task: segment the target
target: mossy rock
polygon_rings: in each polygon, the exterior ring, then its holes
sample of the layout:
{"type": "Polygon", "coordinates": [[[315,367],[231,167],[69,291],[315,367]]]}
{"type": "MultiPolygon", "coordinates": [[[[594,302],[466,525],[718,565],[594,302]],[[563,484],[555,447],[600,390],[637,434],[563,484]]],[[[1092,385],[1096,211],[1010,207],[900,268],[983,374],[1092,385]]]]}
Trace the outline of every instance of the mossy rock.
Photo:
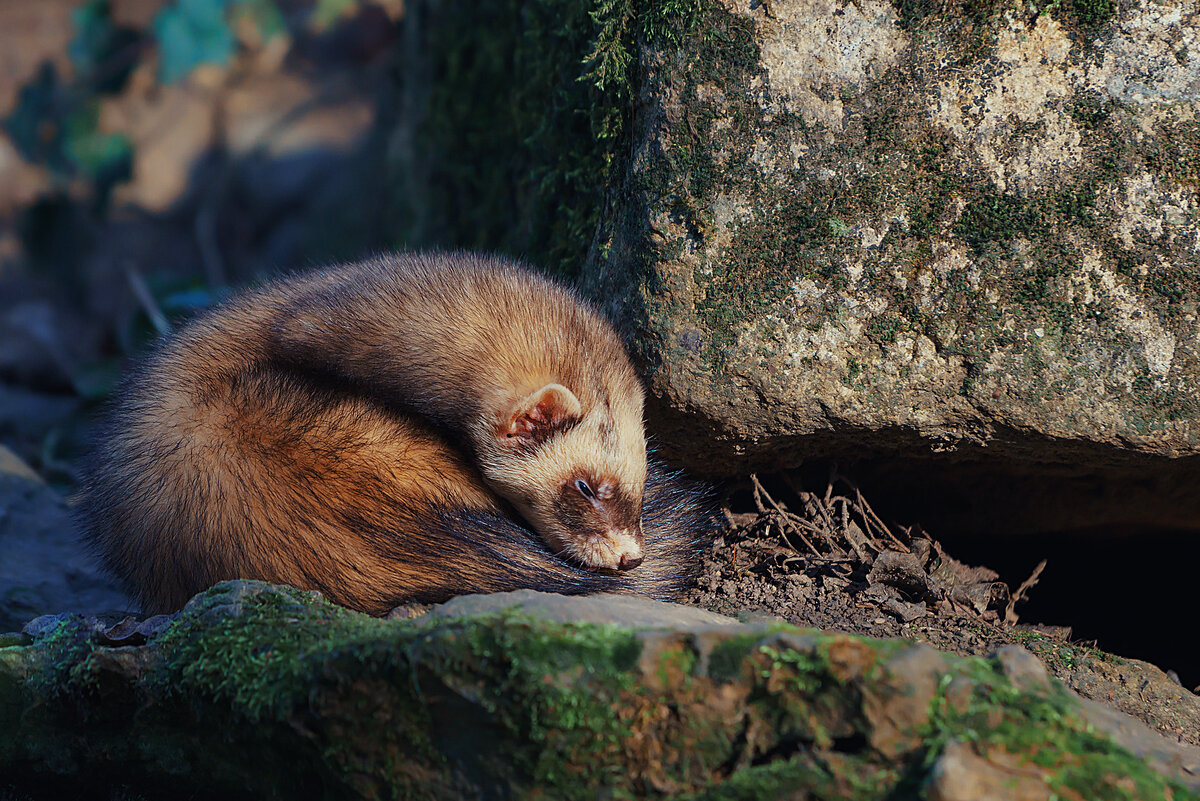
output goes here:
{"type": "Polygon", "coordinates": [[[1183,33],[1200,20],[1190,11],[1181,20],[1137,4],[1012,2],[953,4],[826,1],[813,3],[713,4],[706,20],[678,48],[646,45],[627,177],[614,197],[589,268],[593,288],[637,334],[656,396],[666,399],[664,422],[682,427],[708,420],[728,445],[698,462],[777,464],[834,449],[987,446],[1030,459],[1072,461],[1081,447],[1173,457],[1200,454],[1200,124],[1196,42],[1183,33]]]}
{"type": "Polygon", "coordinates": [[[603,613],[607,597],[546,600],[536,592],[499,595],[465,618],[448,608],[418,620],[378,620],[335,607],[311,593],[252,582],[227,582],[194,599],[167,630],[142,646],[104,647],[84,619],[66,615],[28,644],[0,647],[0,775],[16,794],[100,794],[109,786],[147,797],[364,798],[565,798],[960,797],[968,777],[1001,780],[1035,798],[1194,798],[1165,752],[1134,755],[1089,723],[1082,707],[1027,654],[1015,648],[990,659],[955,659],[919,645],[801,631],[785,625],[744,624],[653,602],[623,600],[606,614],[636,614],[663,624],[637,627],[552,620],[535,614],[536,603],[562,617],[603,613]]]}

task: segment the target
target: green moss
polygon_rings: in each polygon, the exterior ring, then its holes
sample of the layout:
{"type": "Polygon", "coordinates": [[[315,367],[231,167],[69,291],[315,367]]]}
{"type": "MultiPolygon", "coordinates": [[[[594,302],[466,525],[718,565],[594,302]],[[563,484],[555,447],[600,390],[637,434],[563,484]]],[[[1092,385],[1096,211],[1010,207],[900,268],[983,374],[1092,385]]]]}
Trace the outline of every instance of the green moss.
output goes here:
{"type": "Polygon", "coordinates": [[[1190,119],[1170,119],[1160,125],[1154,145],[1145,150],[1146,167],[1157,175],[1170,181],[1194,188],[1200,184],[1200,120],[1190,119]]]}
{"type": "MultiPolygon", "coordinates": [[[[282,586],[278,591],[253,595],[244,601],[245,610],[235,615],[222,616],[215,624],[204,614],[183,615],[158,640],[165,668],[157,677],[158,687],[167,694],[194,695],[215,700],[226,700],[251,722],[279,716],[295,698],[308,679],[312,661],[362,641],[377,638],[384,623],[325,602],[317,594],[282,586]]],[[[204,596],[207,607],[218,607],[227,600],[223,590],[235,585],[219,585],[204,596]]]]}
{"type": "Polygon", "coordinates": [[[979,196],[965,208],[954,228],[954,232],[967,243],[977,255],[982,255],[993,243],[1007,243],[1014,236],[1030,236],[1038,226],[1040,221],[1030,203],[1022,199],[996,193],[979,196]]]}
{"type": "MultiPolygon", "coordinates": [[[[649,262],[672,260],[686,251],[687,243],[713,234],[712,197],[735,188],[751,192],[763,182],[750,162],[748,144],[765,128],[783,133],[796,120],[782,114],[769,126],[764,124],[762,111],[745,90],[761,70],[753,21],[709,2],[703,22],[679,39],[677,56],[685,82],[682,92],[683,107],[680,121],[669,130],[669,145],[639,165],[638,188],[645,196],[652,216],[662,212],[681,222],[682,233],[664,238],[657,246],[641,243],[642,258],[649,262]],[[724,100],[700,97],[702,85],[719,89],[724,100]]],[[[789,270],[779,268],[778,256],[802,241],[830,236],[829,215],[799,204],[782,212],[791,220],[787,226],[752,224],[735,232],[735,244],[702,283],[711,286],[707,299],[701,299],[697,308],[711,335],[706,341],[705,358],[715,366],[734,342],[746,312],[759,312],[788,294],[789,270]]],[[[643,295],[651,295],[655,288],[645,285],[643,295]]]]}
{"type": "Polygon", "coordinates": [[[1076,96],[1068,107],[1068,112],[1076,124],[1085,129],[1091,131],[1099,130],[1108,122],[1116,107],[1115,101],[1095,93],[1090,92],[1076,96]]]}
{"type": "MultiPolygon", "coordinates": [[[[905,797],[902,770],[916,788],[945,744],[953,740],[1009,750],[1053,771],[1053,786],[1109,799],[1113,776],[1129,776],[1140,799],[1182,791],[1075,719],[1073,702],[1060,687],[1016,689],[990,661],[946,659],[950,674],[970,680],[970,698],[935,696],[918,750],[892,762],[872,750],[864,701],[888,680],[887,662],[907,644],[800,632],[787,626],[656,639],[652,662],[643,650],[643,636],[621,627],[555,623],[508,613],[458,620],[380,621],[333,607],[311,593],[239,582],[219,586],[189,606],[168,632],[148,648],[78,648],[76,621],[67,620],[38,644],[3,652],[36,656],[37,669],[65,682],[60,692],[40,696],[29,714],[8,702],[0,686],[0,720],[23,719],[21,737],[0,738],[0,763],[23,777],[92,760],[101,772],[114,769],[135,790],[183,775],[221,776],[236,796],[289,797],[319,787],[357,797],[457,797],[471,788],[497,788],[516,797],[576,798],[615,797],[769,798],[777,796],[859,798],[905,797]],[[121,659],[141,667],[131,695],[112,697],[102,689],[105,662],[121,659]],[[735,716],[713,697],[741,699],[735,716]],[[41,661],[52,650],[64,661],[57,666],[41,661]],[[706,665],[698,637],[711,637],[706,665]]],[[[223,783],[206,788],[219,795],[223,783]]]]}
{"type": "Polygon", "coordinates": [[[1018,688],[1000,672],[998,660],[964,659],[961,665],[974,684],[966,704],[955,705],[944,695],[953,678],[949,675],[942,681],[942,693],[932,702],[929,721],[922,734],[930,745],[925,762],[931,765],[945,744],[953,740],[967,742],[985,752],[993,748],[1024,756],[1032,763],[1053,770],[1048,780],[1052,793],[1074,792],[1088,799],[1183,798],[1193,795],[1177,782],[1169,780],[1098,732],[1078,716],[1076,703],[1059,683],[1052,678],[1047,688],[1018,688]],[[1132,791],[1116,783],[1118,777],[1132,786],[1132,791]]]}
{"type": "Polygon", "coordinates": [[[788,295],[793,277],[806,273],[829,279],[832,265],[827,260],[797,265],[793,255],[805,247],[821,243],[845,231],[830,194],[824,203],[813,201],[812,193],[802,196],[780,192],[775,197],[788,199],[782,204],[760,196],[767,187],[750,158],[750,145],[759,135],[786,136],[801,122],[785,112],[768,122],[748,87],[761,70],[753,21],[714,5],[707,13],[704,24],[681,40],[678,57],[683,79],[681,120],[669,130],[669,145],[642,167],[639,187],[647,196],[652,215],[660,211],[682,222],[683,233],[668,237],[648,255],[651,261],[670,260],[673,253],[683,253],[688,240],[703,239],[713,233],[712,200],[718,194],[750,195],[753,206],[771,208],[771,216],[733,227],[733,242],[701,282],[710,289],[696,306],[710,333],[704,357],[713,365],[720,363],[726,350],[736,342],[741,321],[770,307],[788,295]],[[711,91],[701,95],[701,87],[716,88],[719,101],[711,91]]]}
{"type": "MultiPolygon", "coordinates": [[[[365,773],[389,777],[398,789],[409,785],[414,760],[424,761],[434,777],[446,768],[442,750],[463,754],[495,748],[483,741],[497,739],[512,746],[499,748],[505,767],[474,765],[476,771],[505,771],[546,787],[571,787],[558,798],[590,797],[588,788],[613,781],[614,755],[629,734],[629,722],[611,713],[634,688],[632,674],[642,647],[629,630],[591,625],[566,626],[512,615],[440,624],[434,634],[423,621],[382,621],[332,606],[311,593],[281,588],[243,599],[238,614],[213,616],[201,608],[181,617],[159,641],[164,666],[151,683],[163,697],[217,705],[234,717],[227,725],[272,727],[309,709],[320,715],[332,736],[323,739],[322,764],[337,766],[343,778],[365,773]],[[483,717],[444,729],[430,717],[428,705],[433,699],[461,697],[478,704],[460,712],[483,717]],[[331,700],[314,700],[313,675],[346,676],[353,688],[321,692],[331,700]],[[394,680],[416,670],[425,677],[416,683],[394,680]]],[[[206,606],[218,610],[226,602],[220,585],[206,597],[206,606]]]]}
{"type": "Polygon", "coordinates": [[[63,694],[86,689],[90,683],[87,668],[91,656],[95,649],[92,629],[85,621],[83,615],[76,613],[63,614],[54,630],[38,638],[35,646],[43,669],[36,675],[33,686],[36,692],[51,695],[63,694]]]}
{"type": "Polygon", "coordinates": [[[1070,670],[1085,664],[1101,653],[1097,649],[1076,645],[1069,645],[1056,641],[1037,632],[1018,632],[1012,639],[1036,655],[1053,670],[1070,670]]]}
{"type": "Polygon", "coordinates": [[[962,18],[974,25],[985,24],[1012,4],[1000,3],[993,0],[893,0],[900,24],[907,29],[911,29],[950,18],[962,18]]]}
{"type": "Polygon", "coordinates": [[[919,37],[937,30],[936,36],[948,45],[949,64],[957,68],[965,68],[986,57],[995,41],[997,28],[1003,23],[1005,13],[1013,11],[1019,4],[1014,0],[893,0],[900,26],[919,37]]]}
{"type": "Polygon", "coordinates": [[[1134,400],[1150,413],[1143,418],[1147,430],[1159,430],[1166,422],[1193,419],[1200,414],[1200,402],[1188,390],[1169,386],[1161,386],[1148,376],[1139,374],[1133,379],[1132,386],[1134,400]]]}
{"type": "Polygon", "coordinates": [[[460,691],[478,687],[478,676],[486,677],[486,693],[476,693],[481,705],[515,742],[528,743],[516,755],[516,764],[532,778],[534,786],[577,788],[563,797],[589,797],[587,788],[610,783],[619,769],[617,758],[631,725],[612,711],[634,692],[633,673],[642,649],[632,631],[615,627],[560,624],[511,616],[485,621],[474,620],[453,625],[450,632],[438,633],[466,647],[441,650],[431,664],[439,673],[472,677],[460,691]]]}
{"type": "Polygon", "coordinates": [[[401,193],[396,214],[403,226],[399,237],[402,241],[498,250],[528,256],[541,267],[573,274],[591,242],[609,167],[625,129],[624,86],[591,82],[583,60],[596,31],[587,0],[549,0],[537,3],[507,2],[446,7],[430,24],[431,85],[427,116],[416,145],[428,187],[415,198],[401,193]]]}
{"type": "MultiPolygon", "coordinates": [[[[489,716],[484,733],[500,727],[514,743],[528,743],[512,755],[513,765],[540,781],[552,784],[568,778],[559,774],[565,752],[602,771],[610,761],[600,760],[628,735],[628,726],[610,713],[620,694],[632,691],[630,672],[640,656],[640,645],[629,630],[592,626],[568,626],[504,615],[492,620],[442,624],[434,640],[409,621],[382,621],[330,605],[312,593],[284,588],[245,599],[243,610],[214,624],[206,614],[185,615],[159,640],[165,667],[154,683],[163,694],[229,704],[234,714],[251,723],[286,719],[306,697],[314,672],[340,673],[339,662],[352,658],[360,667],[348,671],[376,692],[360,712],[369,727],[371,709],[387,696],[390,733],[361,731],[345,749],[334,740],[326,753],[350,771],[361,758],[362,738],[379,736],[384,743],[398,739],[437,762],[428,733],[433,726],[417,696],[379,685],[369,678],[411,669],[414,654],[448,684],[448,690],[472,694],[489,716]],[[586,693],[574,687],[585,680],[586,693]],[[578,666],[590,666],[584,675],[578,666]]],[[[220,587],[211,593],[213,606],[221,604],[220,587]]],[[[603,776],[588,773],[587,780],[600,782],[603,776]]]]}
{"type": "Polygon", "coordinates": [[[848,385],[852,386],[859,377],[863,374],[864,370],[863,365],[857,357],[851,357],[847,360],[846,367],[846,374],[844,383],[848,385]]]}
{"type": "Polygon", "coordinates": [[[881,769],[868,759],[856,756],[833,759],[823,763],[801,754],[790,758],[742,768],[720,783],[715,782],[713,787],[689,797],[699,801],[758,801],[762,799],[842,799],[849,801],[885,798],[897,782],[894,772],[881,769]]]}
{"type": "Polygon", "coordinates": [[[970,246],[976,256],[1005,255],[991,250],[996,246],[1011,245],[1013,238],[1022,237],[1032,240],[1054,239],[1053,233],[1067,226],[1091,227],[1095,222],[1094,210],[1097,199],[1098,186],[1095,178],[1087,176],[1061,191],[1025,198],[999,193],[994,188],[974,195],[953,227],[954,233],[970,246]]]}
{"type": "Polygon", "coordinates": [[[667,651],[660,654],[657,675],[660,685],[669,686],[677,680],[681,681],[685,685],[689,684],[699,665],[699,656],[693,648],[686,647],[673,651],[667,651]]]}
{"type": "Polygon", "coordinates": [[[735,635],[721,640],[715,644],[708,658],[707,674],[717,683],[726,683],[737,680],[746,668],[745,657],[750,651],[758,646],[765,634],[783,631],[794,631],[793,627],[782,624],[773,624],[762,631],[735,635]]]}
{"type": "Polygon", "coordinates": [[[1168,318],[1178,316],[1186,310],[1194,310],[1200,301],[1200,253],[1178,253],[1176,258],[1168,260],[1153,257],[1152,244],[1142,232],[1134,235],[1135,243],[1133,252],[1125,252],[1117,259],[1116,268],[1143,296],[1149,295],[1158,299],[1160,308],[1168,318]]]}
{"type": "MultiPolygon", "coordinates": [[[[1029,398],[1045,401],[1072,393],[1075,378],[1092,377],[1086,370],[1076,371],[1049,385],[1038,376],[1051,369],[1037,349],[1052,344],[1056,352],[1070,352],[1077,342],[1105,339],[1116,354],[1137,348],[1135,341],[1121,341],[1121,331],[1111,326],[1112,306],[1101,297],[1086,305],[1068,292],[1069,282],[1078,281],[1085,248],[1101,250],[1165,318],[1179,313],[1200,298],[1200,284],[1194,272],[1193,258],[1185,255],[1178,260],[1147,259],[1145,264],[1131,256],[1108,231],[1097,213],[1098,198],[1107,180],[1100,171],[1084,169],[1055,192],[1018,197],[991,191],[963,194],[970,199],[952,231],[970,247],[981,273],[1007,276],[1001,296],[1007,300],[1006,311],[1022,320],[1027,331],[1039,326],[1045,332],[1017,363],[1029,398]]],[[[1181,419],[1195,412],[1195,405],[1181,388],[1156,384],[1148,374],[1140,376],[1133,398],[1137,405],[1128,416],[1135,428],[1144,433],[1161,428],[1168,420],[1181,419]]],[[[929,335],[949,350],[973,359],[985,358],[997,348],[1010,348],[1017,343],[996,327],[998,309],[977,306],[970,314],[972,329],[957,341],[942,343],[934,333],[929,335]]],[[[1112,127],[1123,123],[1110,111],[1098,112],[1077,101],[1087,123],[1112,127]]],[[[968,308],[978,300],[962,287],[959,296],[968,308]]],[[[1136,156],[1126,153],[1120,157],[1127,160],[1136,156]]]]}
{"type": "MultiPolygon", "coordinates": [[[[312,674],[355,675],[364,703],[353,709],[324,710],[331,718],[348,717],[360,722],[361,730],[331,739],[323,755],[349,775],[386,766],[400,740],[402,757],[386,775],[401,776],[402,767],[416,752],[436,766],[442,763],[439,747],[456,752],[485,751],[492,739],[512,743],[503,760],[515,777],[526,776],[535,786],[560,788],[558,797],[590,797],[590,788],[618,781],[618,751],[630,733],[630,722],[612,712],[638,694],[632,676],[642,646],[628,629],[599,626],[566,626],[514,615],[440,624],[435,634],[407,621],[381,621],[331,606],[304,592],[285,589],[246,600],[243,612],[214,624],[204,615],[186,615],[160,640],[166,667],[154,682],[166,695],[227,703],[236,715],[253,724],[293,717],[310,693],[312,674]],[[424,702],[446,694],[472,698],[483,716],[464,728],[438,734],[439,724],[429,716],[424,702]],[[385,677],[411,672],[419,662],[424,678],[419,687],[393,683],[385,677]],[[374,716],[382,704],[387,717],[374,716]],[[378,747],[364,748],[364,742],[378,742],[378,747]]],[[[675,653],[667,658],[685,663],[688,657],[675,653]]]]}
{"type": "Polygon", "coordinates": [[[759,669],[759,678],[766,680],[774,680],[782,683],[787,690],[803,694],[815,694],[828,671],[826,662],[815,653],[810,653],[789,648],[778,648],[770,644],[758,645],[758,652],[768,659],[759,669]]]}
{"type": "Polygon", "coordinates": [[[838,679],[825,656],[816,646],[811,650],[794,648],[767,642],[759,645],[749,659],[753,681],[749,701],[756,717],[771,733],[758,747],[764,750],[785,746],[810,752],[824,752],[833,748],[835,740],[864,730],[854,699],[855,690],[838,679]]]}
{"type": "Polygon", "coordinates": [[[712,0],[547,0],[535,3],[508,0],[484,5],[464,3],[443,8],[430,23],[431,86],[427,115],[417,137],[417,162],[425,188],[415,193],[402,181],[394,215],[402,225],[397,239],[406,244],[432,244],[500,251],[529,257],[535,264],[567,276],[575,276],[593,242],[607,241],[599,232],[607,190],[623,165],[637,80],[636,49],[644,43],[675,46],[704,21],[712,0]]]}
{"type": "Polygon", "coordinates": [[[1055,0],[1052,6],[1067,8],[1081,24],[1094,29],[1106,24],[1115,16],[1117,9],[1116,0],[1064,0],[1055,0]]]}
{"type": "Polygon", "coordinates": [[[743,635],[723,640],[716,645],[709,656],[708,673],[717,683],[725,683],[736,679],[743,669],[743,658],[749,649],[758,639],[757,635],[743,635]]]}

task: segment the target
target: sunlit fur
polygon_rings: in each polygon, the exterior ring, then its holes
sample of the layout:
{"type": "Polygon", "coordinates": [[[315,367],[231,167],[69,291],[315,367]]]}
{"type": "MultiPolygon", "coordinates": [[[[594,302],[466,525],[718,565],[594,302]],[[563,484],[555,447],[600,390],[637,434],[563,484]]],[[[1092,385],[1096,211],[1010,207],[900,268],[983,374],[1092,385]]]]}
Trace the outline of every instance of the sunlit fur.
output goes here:
{"type": "Polygon", "coordinates": [[[565,485],[572,485],[578,476],[588,475],[615,483],[629,491],[640,510],[647,469],[645,441],[640,418],[641,394],[639,390],[636,419],[631,408],[613,409],[627,418],[613,426],[612,443],[598,446],[606,441],[600,429],[604,419],[598,414],[585,415],[577,426],[553,438],[534,451],[490,454],[481,460],[480,466],[485,479],[502,495],[510,500],[553,549],[586,566],[616,569],[621,554],[640,559],[642,535],[635,520],[630,526],[600,534],[573,530],[555,515],[553,505],[555,495],[565,485]]]}
{"type": "Polygon", "coordinates": [[[696,549],[711,522],[694,490],[646,466],[641,386],[613,329],[570,291],[510,263],[470,254],[415,254],[384,257],[278,281],[245,293],[201,316],[165,342],[123,384],[88,471],[79,511],[88,537],[109,567],[150,612],[176,609],[192,594],[223,578],[256,578],[319,590],[339,603],[376,614],[408,600],[432,601],[467,592],[530,588],[564,592],[629,591],[670,598],[697,567],[696,549]],[[579,473],[617,482],[642,511],[644,564],[619,574],[595,573],[642,548],[630,527],[604,534],[588,519],[578,531],[559,524],[551,500],[579,473]],[[577,397],[582,416],[574,426],[531,448],[497,437],[516,403],[552,382],[564,385],[577,397]]]}
{"type": "MultiPolygon", "coordinates": [[[[544,500],[555,488],[540,482],[559,478],[558,471],[523,472],[526,451],[501,435],[513,410],[532,393],[549,384],[560,384],[572,392],[583,410],[579,428],[590,435],[583,447],[557,452],[567,462],[601,453],[610,461],[634,461],[617,479],[645,480],[641,384],[616,333],[606,321],[574,293],[545,278],[504,261],[473,253],[388,256],[335,269],[287,286],[287,295],[273,316],[268,344],[276,360],[310,370],[315,367],[393,402],[400,402],[441,426],[472,453],[491,489],[530,514],[529,522],[551,544],[563,535],[551,527],[544,500]]],[[[608,562],[587,562],[591,567],[616,567],[608,562]]],[[[637,495],[641,486],[628,486],[629,495],[637,495]]],[[[598,555],[597,550],[585,548],[581,553],[598,555]]]]}

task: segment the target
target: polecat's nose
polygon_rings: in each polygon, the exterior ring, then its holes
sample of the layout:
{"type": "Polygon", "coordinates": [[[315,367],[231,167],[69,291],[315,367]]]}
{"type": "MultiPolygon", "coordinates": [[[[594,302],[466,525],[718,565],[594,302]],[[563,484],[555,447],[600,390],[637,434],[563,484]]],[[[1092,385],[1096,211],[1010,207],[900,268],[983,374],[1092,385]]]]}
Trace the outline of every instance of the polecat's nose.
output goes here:
{"type": "Polygon", "coordinates": [[[607,565],[610,569],[614,566],[619,570],[630,570],[641,564],[644,557],[643,539],[640,526],[632,529],[619,529],[608,533],[608,542],[611,549],[608,556],[607,565]]]}

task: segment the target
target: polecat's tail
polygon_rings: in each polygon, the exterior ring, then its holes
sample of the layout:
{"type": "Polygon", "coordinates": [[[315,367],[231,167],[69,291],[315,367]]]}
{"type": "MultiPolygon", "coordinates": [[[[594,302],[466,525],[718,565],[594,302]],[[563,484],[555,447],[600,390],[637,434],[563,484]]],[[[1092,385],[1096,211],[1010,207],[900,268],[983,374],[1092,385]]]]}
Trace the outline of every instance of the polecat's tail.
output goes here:
{"type": "Polygon", "coordinates": [[[434,590],[425,589],[417,595],[400,591],[391,606],[409,602],[440,602],[460,594],[528,589],[569,594],[604,592],[627,592],[664,600],[675,599],[694,582],[701,568],[701,552],[713,537],[717,524],[711,499],[704,488],[652,463],[647,481],[642,522],[647,555],[640,567],[619,573],[591,571],[575,566],[552,553],[537,535],[504,517],[479,511],[443,512],[430,519],[430,530],[423,540],[429,558],[445,565],[462,565],[462,571],[456,574],[443,570],[444,583],[434,590]]]}

